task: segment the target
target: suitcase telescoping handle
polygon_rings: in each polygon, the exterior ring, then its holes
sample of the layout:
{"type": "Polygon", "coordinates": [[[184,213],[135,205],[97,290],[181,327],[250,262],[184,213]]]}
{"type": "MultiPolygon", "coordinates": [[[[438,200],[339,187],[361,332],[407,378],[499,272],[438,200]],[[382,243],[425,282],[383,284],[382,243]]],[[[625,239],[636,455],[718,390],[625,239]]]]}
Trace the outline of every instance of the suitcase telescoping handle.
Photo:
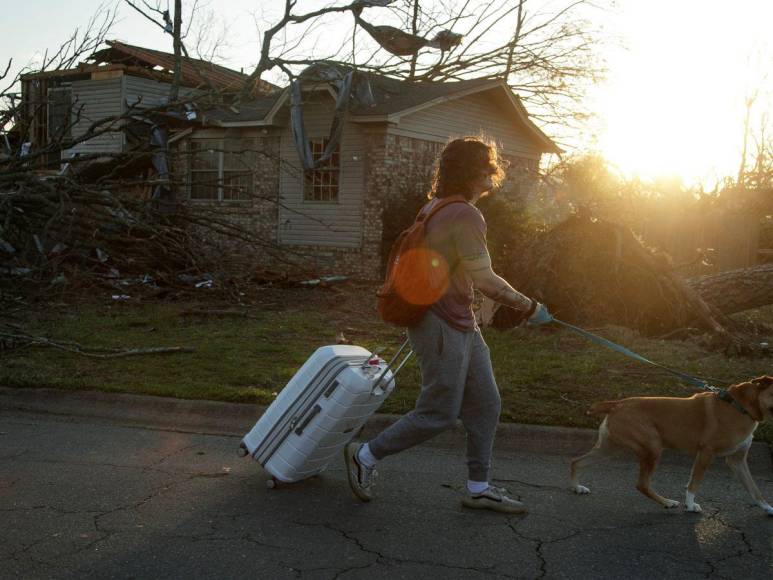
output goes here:
{"type": "MultiPolygon", "coordinates": [[[[403,352],[409,344],[409,339],[406,339],[403,343],[374,383],[371,392],[372,394],[380,385],[384,376],[390,370],[400,357],[403,352]]],[[[413,354],[413,350],[409,349],[407,353],[403,357],[399,364],[392,374],[391,382],[394,381],[397,374],[409,360],[413,354]]]]}

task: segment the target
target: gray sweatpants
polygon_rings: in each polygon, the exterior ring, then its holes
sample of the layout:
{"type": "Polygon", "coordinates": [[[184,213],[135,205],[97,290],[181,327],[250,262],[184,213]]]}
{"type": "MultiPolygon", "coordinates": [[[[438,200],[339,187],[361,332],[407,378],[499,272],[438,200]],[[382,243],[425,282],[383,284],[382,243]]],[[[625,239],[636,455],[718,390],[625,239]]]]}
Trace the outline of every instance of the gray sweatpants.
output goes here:
{"type": "Polygon", "coordinates": [[[455,425],[456,421],[460,417],[467,434],[467,460],[469,479],[475,481],[488,481],[494,437],[501,408],[500,398],[492,368],[489,349],[478,330],[465,332],[454,329],[430,310],[420,323],[409,329],[408,335],[419,362],[423,384],[414,409],[405,415],[369,442],[370,451],[379,460],[425,441],[455,425]]]}

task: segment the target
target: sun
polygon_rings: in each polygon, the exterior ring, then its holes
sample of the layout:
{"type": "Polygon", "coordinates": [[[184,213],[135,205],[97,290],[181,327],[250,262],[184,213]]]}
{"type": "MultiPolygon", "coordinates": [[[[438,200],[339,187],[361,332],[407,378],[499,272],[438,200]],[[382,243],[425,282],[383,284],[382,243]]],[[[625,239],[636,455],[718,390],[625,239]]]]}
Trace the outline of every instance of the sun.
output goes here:
{"type": "Polygon", "coordinates": [[[751,91],[758,90],[757,109],[763,112],[773,94],[769,89],[771,84],[769,44],[761,22],[773,22],[773,4],[741,0],[737,9],[729,10],[714,2],[669,2],[655,0],[646,3],[624,2],[616,23],[626,49],[611,49],[608,54],[610,74],[608,82],[595,88],[591,96],[600,121],[596,147],[625,174],[649,178],[666,175],[680,177],[687,184],[709,184],[737,172],[741,157],[745,100],[751,91]]]}

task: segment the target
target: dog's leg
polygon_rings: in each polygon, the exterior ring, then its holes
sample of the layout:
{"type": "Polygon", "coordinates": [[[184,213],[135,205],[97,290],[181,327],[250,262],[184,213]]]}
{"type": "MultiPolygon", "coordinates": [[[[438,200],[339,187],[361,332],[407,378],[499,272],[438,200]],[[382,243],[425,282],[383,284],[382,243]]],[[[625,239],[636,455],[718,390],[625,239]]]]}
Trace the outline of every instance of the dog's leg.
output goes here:
{"type": "Polygon", "coordinates": [[[686,511],[697,513],[702,511],[701,506],[694,501],[695,494],[714,456],[713,450],[703,447],[699,449],[692,466],[691,477],[686,492],[685,507],[686,511]]]}
{"type": "Polygon", "coordinates": [[[652,473],[654,472],[660,457],[660,450],[656,450],[640,448],[636,452],[639,459],[639,477],[637,483],[637,490],[649,498],[659,503],[666,508],[673,508],[679,506],[679,502],[661,496],[652,489],[650,484],[652,473]]]}
{"type": "Polygon", "coordinates": [[[745,447],[730,455],[725,458],[726,462],[749,493],[756,504],[762,508],[768,516],[773,516],[773,507],[767,503],[752,477],[748,467],[747,458],[749,447],[745,447]]]}
{"type": "Polygon", "coordinates": [[[598,440],[591,451],[579,457],[575,458],[571,461],[571,489],[578,494],[586,494],[590,493],[589,488],[580,484],[579,479],[580,471],[584,468],[588,466],[605,460],[615,453],[608,439],[607,417],[606,416],[599,428],[598,440]]]}

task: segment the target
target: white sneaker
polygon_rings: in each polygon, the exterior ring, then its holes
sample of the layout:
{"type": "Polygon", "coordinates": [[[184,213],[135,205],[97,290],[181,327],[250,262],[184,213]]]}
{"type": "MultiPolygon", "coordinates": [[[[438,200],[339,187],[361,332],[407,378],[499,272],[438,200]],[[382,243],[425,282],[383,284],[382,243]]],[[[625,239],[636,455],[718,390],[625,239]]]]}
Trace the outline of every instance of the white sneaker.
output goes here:
{"type": "Polygon", "coordinates": [[[489,485],[487,489],[480,493],[474,494],[467,491],[465,497],[462,498],[462,506],[474,509],[486,509],[503,513],[515,514],[526,513],[529,509],[521,502],[508,497],[506,489],[489,485]]]}
{"type": "Polygon", "coordinates": [[[364,502],[369,502],[373,497],[373,484],[377,473],[375,468],[370,468],[360,463],[357,457],[359,451],[363,444],[355,442],[350,442],[345,447],[343,451],[347,470],[347,475],[349,484],[352,491],[357,498],[364,502]]]}

